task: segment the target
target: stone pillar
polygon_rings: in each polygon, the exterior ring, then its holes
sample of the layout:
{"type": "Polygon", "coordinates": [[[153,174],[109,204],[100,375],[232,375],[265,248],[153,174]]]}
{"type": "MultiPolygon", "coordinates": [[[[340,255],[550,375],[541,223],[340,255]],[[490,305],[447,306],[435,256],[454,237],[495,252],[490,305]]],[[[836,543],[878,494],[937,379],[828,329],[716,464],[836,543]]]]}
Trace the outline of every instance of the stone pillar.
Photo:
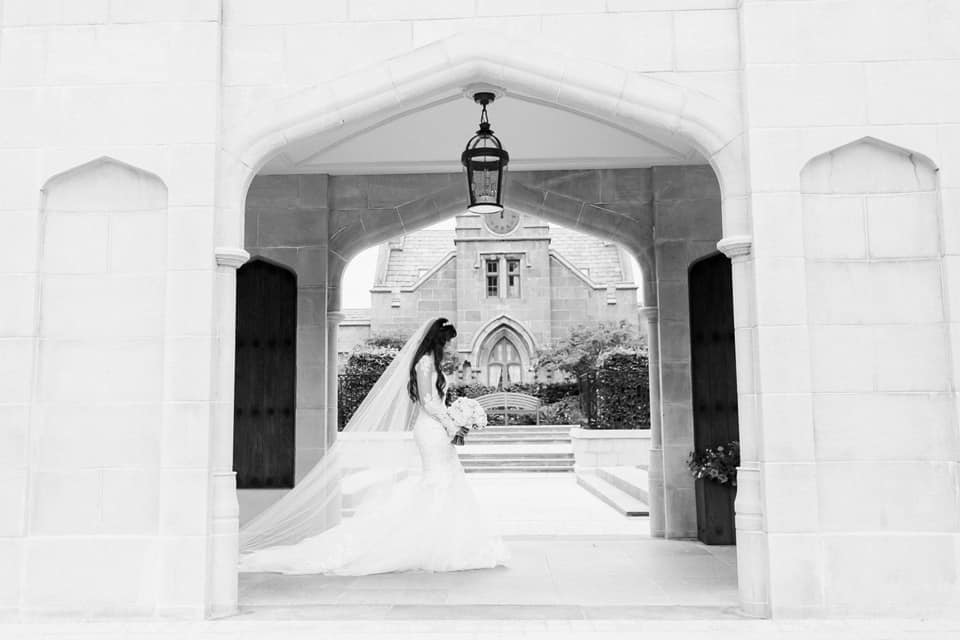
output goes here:
{"type": "Polygon", "coordinates": [[[735,519],[737,546],[739,594],[742,610],[749,615],[764,617],[769,615],[767,534],[764,530],[763,519],[760,461],[760,434],[757,422],[758,394],[749,363],[755,362],[754,343],[756,323],[752,302],[753,264],[751,253],[752,239],[748,236],[726,237],[717,243],[717,248],[732,261],[732,269],[736,360],[737,365],[738,423],[741,446],[741,463],[738,469],[738,482],[735,506],[735,519]]]}
{"type": "Polygon", "coordinates": [[[329,450],[337,438],[338,430],[338,349],[337,344],[339,323],[344,320],[345,314],[340,311],[328,310],[326,317],[327,347],[327,363],[326,413],[325,450],[329,450]]]}
{"type": "Polygon", "coordinates": [[[646,329],[648,341],[649,393],[651,444],[648,470],[650,526],[651,535],[655,537],[664,537],[665,531],[663,462],[662,437],[662,424],[660,394],[660,353],[658,307],[645,307],[639,310],[646,324],[646,329]]]}
{"type": "Polygon", "coordinates": [[[218,357],[216,395],[213,411],[210,462],[211,507],[210,511],[207,616],[214,617],[231,615],[237,612],[238,600],[239,508],[236,486],[236,474],[233,470],[233,417],[235,356],[236,270],[251,258],[248,252],[238,248],[218,247],[215,251],[217,270],[215,284],[218,325],[216,331],[218,357]]]}

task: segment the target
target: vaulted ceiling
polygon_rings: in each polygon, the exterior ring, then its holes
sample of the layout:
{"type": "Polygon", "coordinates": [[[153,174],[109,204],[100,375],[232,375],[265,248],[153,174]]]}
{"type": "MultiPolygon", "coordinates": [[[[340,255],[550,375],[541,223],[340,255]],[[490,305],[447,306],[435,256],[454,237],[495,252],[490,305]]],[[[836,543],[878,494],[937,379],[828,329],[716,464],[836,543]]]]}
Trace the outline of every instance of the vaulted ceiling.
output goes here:
{"type": "MultiPolygon", "coordinates": [[[[440,172],[460,170],[459,156],[467,140],[476,129],[481,108],[466,97],[443,102],[367,129],[353,132],[339,140],[332,140],[329,133],[291,143],[260,171],[264,174],[316,173],[349,174],[440,172]]],[[[488,110],[492,127],[511,154],[510,169],[542,170],[635,167],[704,163],[702,156],[685,141],[662,130],[630,132],[600,121],[559,109],[513,98],[508,95],[497,100],[488,110]]]]}

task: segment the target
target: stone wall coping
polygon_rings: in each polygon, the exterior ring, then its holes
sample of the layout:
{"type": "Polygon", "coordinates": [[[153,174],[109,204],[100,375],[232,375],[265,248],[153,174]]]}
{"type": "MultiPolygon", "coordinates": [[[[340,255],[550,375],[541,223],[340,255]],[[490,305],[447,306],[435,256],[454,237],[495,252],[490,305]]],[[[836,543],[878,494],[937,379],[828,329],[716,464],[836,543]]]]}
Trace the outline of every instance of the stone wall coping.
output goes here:
{"type": "Polygon", "coordinates": [[[573,439],[651,439],[651,429],[587,429],[580,427],[575,427],[570,429],[570,437],[573,439]]]}

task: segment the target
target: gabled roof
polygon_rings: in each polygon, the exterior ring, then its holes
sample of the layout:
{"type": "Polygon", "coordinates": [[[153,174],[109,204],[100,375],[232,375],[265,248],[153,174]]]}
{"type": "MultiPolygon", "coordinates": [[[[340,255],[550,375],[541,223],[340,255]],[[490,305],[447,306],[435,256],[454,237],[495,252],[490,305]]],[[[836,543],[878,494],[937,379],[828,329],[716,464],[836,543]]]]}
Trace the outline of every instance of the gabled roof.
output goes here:
{"type": "Polygon", "coordinates": [[[550,225],[551,249],[565,258],[596,284],[603,285],[626,283],[633,283],[633,275],[623,262],[620,249],[611,242],[555,225],[550,225]]]}
{"type": "Polygon", "coordinates": [[[451,229],[432,230],[426,229],[402,237],[384,244],[380,252],[387,252],[385,257],[378,266],[375,285],[390,287],[409,287],[454,249],[455,230],[451,229]]]}
{"type": "MultiPolygon", "coordinates": [[[[429,229],[415,232],[382,245],[377,271],[375,286],[393,288],[411,286],[455,249],[455,229],[429,229]]],[[[591,281],[597,285],[632,284],[634,279],[619,247],[613,243],[555,225],[549,225],[550,249],[561,255],[591,281]]]]}

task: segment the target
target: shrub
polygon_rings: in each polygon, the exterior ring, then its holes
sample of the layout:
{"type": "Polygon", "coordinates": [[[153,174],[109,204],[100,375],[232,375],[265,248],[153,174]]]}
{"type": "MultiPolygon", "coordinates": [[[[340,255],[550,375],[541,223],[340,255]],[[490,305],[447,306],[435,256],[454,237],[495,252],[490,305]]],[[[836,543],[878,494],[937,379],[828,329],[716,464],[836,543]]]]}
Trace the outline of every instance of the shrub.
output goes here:
{"type": "Polygon", "coordinates": [[[393,347],[364,345],[357,348],[351,354],[340,377],[340,382],[338,400],[338,429],[342,430],[373,386],[398,353],[398,349],[393,347]]]}
{"type": "Polygon", "coordinates": [[[596,384],[598,424],[600,428],[613,429],[626,429],[649,428],[650,418],[647,357],[636,350],[623,347],[617,347],[605,352],[598,358],[596,384]]]}
{"type": "Polygon", "coordinates": [[[627,348],[644,353],[645,347],[634,327],[622,320],[619,324],[609,323],[600,323],[593,325],[580,325],[571,329],[568,335],[538,353],[536,364],[537,368],[556,369],[579,378],[596,371],[600,356],[606,352],[619,347],[627,348]]]}
{"type": "Polygon", "coordinates": [[[553,403],[543,405],[540,410],[540,417],[541,423],[548,424],[557,424],[561,425],[572,424],[586,426],[587,422],[585,417],[580,409],[578,397],[573,396],[565,398],[553,403]]]}

